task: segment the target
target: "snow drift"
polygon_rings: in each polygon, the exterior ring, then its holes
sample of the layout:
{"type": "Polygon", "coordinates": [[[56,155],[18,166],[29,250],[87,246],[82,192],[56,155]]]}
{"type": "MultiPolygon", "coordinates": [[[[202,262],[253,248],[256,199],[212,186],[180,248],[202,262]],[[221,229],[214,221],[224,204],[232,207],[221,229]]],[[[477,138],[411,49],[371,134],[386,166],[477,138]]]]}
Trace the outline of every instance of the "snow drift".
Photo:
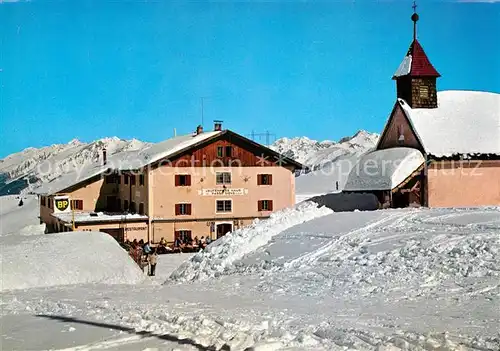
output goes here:
{"type": "Polygon", "coordinates": [[[222,275],[226,271],[230,270],[232,265],[247,254],[254,251],[260,247],[267,244],[274,236],[287,229],[298,224],[332,213],[331,210],[325,207],[319,207],[316,203],[308,202],[304,202],[292,208],[288,208],[278,212],[273,213],[269,219],[263,220],[256,219],[251,225],[228,234],[211,244],[203,251],[201,251],[195,255],[188,261],[182,264],[169,278],[175,281],[187,281],[202,280],[222,275]]]}
{"type": "Polygon", "coordinates": [[[144,280],[144,274],[112,237],[105,233],[93,232],[69,232],[67,233],[31,236],[7,236],[0,239],[2,249],[0,253],[0,261],[1,281],[0,290],[22,289],[84,283],[129,284],[139,283],[144,280]]]}

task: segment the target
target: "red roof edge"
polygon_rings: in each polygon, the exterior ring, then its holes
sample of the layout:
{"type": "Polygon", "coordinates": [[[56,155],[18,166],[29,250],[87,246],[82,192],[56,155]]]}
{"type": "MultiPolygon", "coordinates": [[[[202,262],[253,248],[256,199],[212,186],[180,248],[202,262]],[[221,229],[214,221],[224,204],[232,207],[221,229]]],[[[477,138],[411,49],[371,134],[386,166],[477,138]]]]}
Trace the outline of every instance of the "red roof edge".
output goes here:
{"type": "Polygon", "coordinates": [[[412,76],[439,77],[441,76],[433,66],[424,51],[417,39],[414,39],[409,49],[408,54],[412,54],[412,60],[411,69],[409,75],[412,76]]]}

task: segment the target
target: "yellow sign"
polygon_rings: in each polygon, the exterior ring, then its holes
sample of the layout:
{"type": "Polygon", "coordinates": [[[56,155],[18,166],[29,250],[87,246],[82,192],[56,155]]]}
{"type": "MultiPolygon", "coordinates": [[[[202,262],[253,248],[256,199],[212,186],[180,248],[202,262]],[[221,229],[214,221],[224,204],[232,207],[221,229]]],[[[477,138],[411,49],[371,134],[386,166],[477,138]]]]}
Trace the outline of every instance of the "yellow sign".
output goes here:
{"type": "Polygon", "coordinates": [[[60,196],[61,197],[55,197],[54,200],[54,207],[55,211],[60,212],[68,212],[70,209],[70,201],[69,197],[65,196],[64,197],[60,196]]]}

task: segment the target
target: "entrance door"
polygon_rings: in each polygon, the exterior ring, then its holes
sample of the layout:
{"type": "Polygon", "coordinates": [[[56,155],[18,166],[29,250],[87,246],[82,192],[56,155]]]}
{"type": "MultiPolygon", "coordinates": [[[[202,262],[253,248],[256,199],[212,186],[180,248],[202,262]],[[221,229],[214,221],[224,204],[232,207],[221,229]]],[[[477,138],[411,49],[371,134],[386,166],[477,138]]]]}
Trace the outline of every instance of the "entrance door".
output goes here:
{"type": "Polygon", "coordinates": [[[228,223],[224,223],[216,225],[216,229],[217,239],[223,236],[232,231],[232,224],[228,223]]]}
{"type": "Polygon", "coordinates": [[[100,232],[102,232],[106,233],[110,235],[114,238],[119,242],[121,243],[124,242],[124,229],[122,228],[108,228],[104,229],[99,229],[100,232]]]}

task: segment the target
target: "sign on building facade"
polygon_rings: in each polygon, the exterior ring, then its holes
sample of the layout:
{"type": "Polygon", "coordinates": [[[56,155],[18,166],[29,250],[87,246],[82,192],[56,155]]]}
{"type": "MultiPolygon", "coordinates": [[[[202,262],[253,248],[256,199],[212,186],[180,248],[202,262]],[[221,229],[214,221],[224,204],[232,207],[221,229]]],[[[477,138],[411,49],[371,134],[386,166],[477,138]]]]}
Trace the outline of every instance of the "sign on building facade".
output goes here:
{"type": "Polygon", "coordinates": [[[70,200],[68,196],[55,196],[54,199],[54,212],[59,213],[66,213],[71,211],[70,200]]]}
{"type": "Polygon", "coordinates": [[[248,189],[240,188],[214,188],[210,189],[203,189],[198,191],[198,194],[202,196],[224,196],[222,195],[229,196],[240,196],[248,194],[248,189]]]}

